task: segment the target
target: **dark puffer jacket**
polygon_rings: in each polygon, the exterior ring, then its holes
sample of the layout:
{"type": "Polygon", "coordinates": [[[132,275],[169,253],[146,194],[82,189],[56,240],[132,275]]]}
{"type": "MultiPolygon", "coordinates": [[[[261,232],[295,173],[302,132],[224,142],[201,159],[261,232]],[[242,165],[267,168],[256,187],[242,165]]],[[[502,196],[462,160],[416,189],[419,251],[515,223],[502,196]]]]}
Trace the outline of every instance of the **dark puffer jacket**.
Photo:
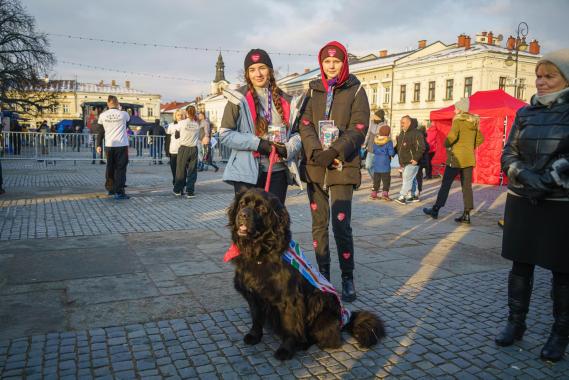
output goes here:
{"type": "Polygon", "coordinates": [[[508,174],[509,181],[508,188],[517,194],[530,198],[535,198],[535,190],[519,184],[516,177],[522,171],[527,169],[537,174],[542,175],[543,181],[550,189],[548,193],[542,195],[548,198],[568,198],[567,191],[546,176],[551,170],[553,162],[560,158],[569,158],[569,93],[565,93],[549,106],[540,105],[532,99],[531,105],[522,108],[518,111],[510,132],[507,143],[504,148],[501,161],[503,171],[508,174]]]}
{"type": "Polygon", "coordinates": [[[412,122],[411,126],[405,131],[401,130],[401,132],[397,137],[396,153],[398,154],[400,166],[411,164],[412,159],[418,163],[422,158],[426,150],[425,148],[426,139],[423,133],[417,129],[416,123],[412,122]]]}
{"type": "Polygon", "coordinates": [[[357,186],[361,184],[360,161],[359,150],[365,139],[369,123],[370,111],[367,96],[358,79],[350,73],[347,80],[339,87],[334,90],[334,96],[329,119],[334,120],[336,126],[340,131],[339,137],[331,146],[339,153],[338,158],[343,164],[343,170],[330,170],[316,164],[313,160],[314,152],[322,149],[319,138],[318,127],[318,121],[323,119],[326,105],[326,91],[320,78],[310,82],[308,94],[309,98],[299,126],[303,149],[300,167],[300,175],[302,180],[308,183],[316,183],[329,185],[350,184],[357,186]]]}

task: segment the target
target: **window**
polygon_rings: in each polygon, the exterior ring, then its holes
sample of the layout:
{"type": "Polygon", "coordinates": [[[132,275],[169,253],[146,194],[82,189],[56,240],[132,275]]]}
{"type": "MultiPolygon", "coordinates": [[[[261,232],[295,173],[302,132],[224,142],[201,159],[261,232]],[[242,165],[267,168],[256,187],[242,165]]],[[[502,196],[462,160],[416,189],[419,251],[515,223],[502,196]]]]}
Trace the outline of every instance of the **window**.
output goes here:
{"type": "Polygon", "coordinates": [[[49,112],[53,114],[57,114],[58,112],[58,106],[56,105],[51,105],[49,108],[49,112]]]}
{"type": "Polygon", "coordinates": [[[428,101],[434,101],[435,99],[435,90],[436,82],[434,81],[430,81],[428,85],[428,101]]]}
{"type": "Polygon", "coordinates": [[[69,112],[69,106],[68,104],[64,104],[63,107],[63,112],[64,114],[68,114],[69,112]]]}
{"type": "Polygon", "coordinates": [[[147,110],[147,116],[149,117],[153,116],[153,109],[152,107],[148,107],[147,110]]]}
{"type": "Polygon", "coordinates": [[[447,79],[446,81],[445,100],[452,100],[453,98],[454,79],[447,79]]]}
{"type": "Polygon", "coordinates": [[[386,104],[390,103],[390,99],[391,91],[390,87],[386,87],[385,90],[384,104],[386,104]]]}
{"type": "Polygon", "coordinates": [[[400,88],[400,97],[399,102],[401,103],[405,103],[406,101],[406,85],[401,85],[400,88]]]}
{"type": "Polygon", "coordinates": [[[420,83],[415,83],[414,85],[413,102],[419,102],[420,100],[420,83]]]}
{"type": "Polygon", "coordinates": [[[499,89],[505,91],[506,87],[506,79],[508,78],[500,76],[502,77],[499,77],[499,89]]]}
{"type": "Polygon", "coordinates": [[[522,99],[524,98],[525,83],[525,79],[523,78],[518,78],[517,88],[516,93],[516,97],[521,100],[522,99]]]}
{"type": "Polygon", "coordinates": [[[377,88],[375,85],[373,88],[372,86],[372,91],[371,104],[376,104],[377,102],[377,88]]]}
{"type": "Polygon", "coordinates": [[[470,97],[472,94],[472,87],[473,77],[465,77],[464,88],[464,97],[470,97]]]}

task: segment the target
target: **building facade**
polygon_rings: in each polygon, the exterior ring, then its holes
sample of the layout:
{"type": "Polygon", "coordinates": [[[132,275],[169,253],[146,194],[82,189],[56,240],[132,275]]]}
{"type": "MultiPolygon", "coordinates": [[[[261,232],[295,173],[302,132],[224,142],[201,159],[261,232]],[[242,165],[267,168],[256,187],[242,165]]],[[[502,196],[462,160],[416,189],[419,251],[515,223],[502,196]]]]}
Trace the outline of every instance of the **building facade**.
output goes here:
{"type": "MultiPolygon", "coordinates": [[[[537,62],[541,58],[539,44],[535,40],[530,43],[528,52],[520,51],[516,63],[512,65],[512,42],[510,37],[505,47],[500,46],[502,36],[494,37],[491,32],[482,32],[477,35],[475,42],[471,43],[470,37],[463,34],[458,37],[456,42],[448,45],[438,41],[428,45],[426,40],[419,40],[417,49],[390,55],[384,49],[376,56],[375,54],[350,60],[350,72],[358,77],[367,93],[371,112],[381,108],[386,111],[386,118],[393,127],[393,137],[399,132],[399,121],[404,114],[422,120],[428,119],[431,111],[452,105],[457,101],[478,91],[502,89],[509,94],[527,102],[536,91],[534,70],[537,62]]],[[[308,82],[321,76],[318,68],[311,70],[307,69],[303,74],[287,78],[279,82],[279,86],[291,94],[299,94],[308,89],[308,82]]]]}
{"type": "Polygon", "coordinates": [[[47,120],[48,124],[54,124],[65,119],[83,119],[83,111],[82,107],[84,103],[93,102],[106,102],[109,95],[116,95],[120,103],[127,103],[141,105],[139,117],[148,122],[152,122],[160,116],[160,95],[156,94],[151,94],[131,88],[131,81],[126,81],[124,86],[120,86],[113,80],[110,84],[106,84],[102,81],[97,84],[85,83],[80,83],[74,80],[50,80],[48,84],[47,90],[56,92],[58,94],[56,99],[57,105],[45,111],[40,115],[27,115],[24,111],[21,116],[27,120],[22,124],[31,129],[36,128],[43,120],[47,120]]]}

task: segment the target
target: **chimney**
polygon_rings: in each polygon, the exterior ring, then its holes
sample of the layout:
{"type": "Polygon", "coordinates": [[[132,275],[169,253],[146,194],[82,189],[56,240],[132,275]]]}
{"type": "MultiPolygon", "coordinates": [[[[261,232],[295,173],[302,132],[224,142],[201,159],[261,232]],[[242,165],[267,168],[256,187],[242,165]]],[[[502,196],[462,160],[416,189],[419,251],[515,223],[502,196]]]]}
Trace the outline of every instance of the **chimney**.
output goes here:
{"type": "Polygon", "coordinates": [[[379,53],[379,57],[382,58],[387,56],[388,51],[386,50],[380,50],[379,53]]]}
{"type": "Polygon", "coordinates": [[[470,49],[471,47],[471,37],[469,36],[465,36],[465,40],[464,45],[465,50],[470,49]]]}
{"type": "Polygon", "coordinates": [[[540,47],[539,42],[535,39],[531,41],[529,45],[529,53],[532,54],[536,55],[540,54],[540,47]]]}
{"type": "Polygon", "coordinates": [[[457,47],[464,47],[465,45],[465,40],[466,36],[463,34],[462,34],[458,36],[458,37],[457,47]]]}
{"type": "Polygon", "coordinates": [[[111,81],[111,86],[114,87],[116,87],[116,81],[114,80],[111,81]]]}
{"type": "Polygon", "coordinates": [[[419,40],[418,43],[418,48],[421,49],[425,48],[427,43],[427,40],[419,40]]]}
{"type": "Polygon", "coordinates": [[[304,71],[304,73],[306,73],[310,72],[310,68],[305,68],[304,71]]]}
{"type": "Polygon", "coordinates": [[[99,84],[97,85],[101,87],[104,86],[104,81],[102,80],[100,80],[99,84]]]}
{"type": "Polygon", "coordinates": [[[485,31],[484,31],[480,34],[483,36],[487,36],[487,32],[485,31]]]}
{"type": "Polygon", "coordinates": [[[130,89],[130,82],[131,81],[127,80],[125,82],[125,87],[128,89],[130,89]]]}
{"type": "Polygon", "coordinates": [[[506,48],[509,50],[511,50],[515,49],[515,47],[516,39],[512,36],[510,35],[507,40],[506,44],[506,48]]]}
{"type": "Polygon", "coordinates": [[[493,33],[491,30],[487,35],[487,42],[489,45],[493,45],[494,44],[493,39],[493,33]]]}

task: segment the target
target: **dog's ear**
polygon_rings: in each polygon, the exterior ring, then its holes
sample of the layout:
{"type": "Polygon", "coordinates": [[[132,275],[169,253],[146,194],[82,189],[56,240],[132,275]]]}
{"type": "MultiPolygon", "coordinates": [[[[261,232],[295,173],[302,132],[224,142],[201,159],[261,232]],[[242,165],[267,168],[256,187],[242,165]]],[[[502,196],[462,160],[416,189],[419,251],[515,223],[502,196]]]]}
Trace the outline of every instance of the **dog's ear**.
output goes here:
{"type": "Polygon", "coordinates": [[[239,203],[246,191],[242,190],[236,194],[233,201],[227,210],[228,222],[229,227],[233,230],[235,226],[235,222],[237,214],[239,210],[239,203]]]}

